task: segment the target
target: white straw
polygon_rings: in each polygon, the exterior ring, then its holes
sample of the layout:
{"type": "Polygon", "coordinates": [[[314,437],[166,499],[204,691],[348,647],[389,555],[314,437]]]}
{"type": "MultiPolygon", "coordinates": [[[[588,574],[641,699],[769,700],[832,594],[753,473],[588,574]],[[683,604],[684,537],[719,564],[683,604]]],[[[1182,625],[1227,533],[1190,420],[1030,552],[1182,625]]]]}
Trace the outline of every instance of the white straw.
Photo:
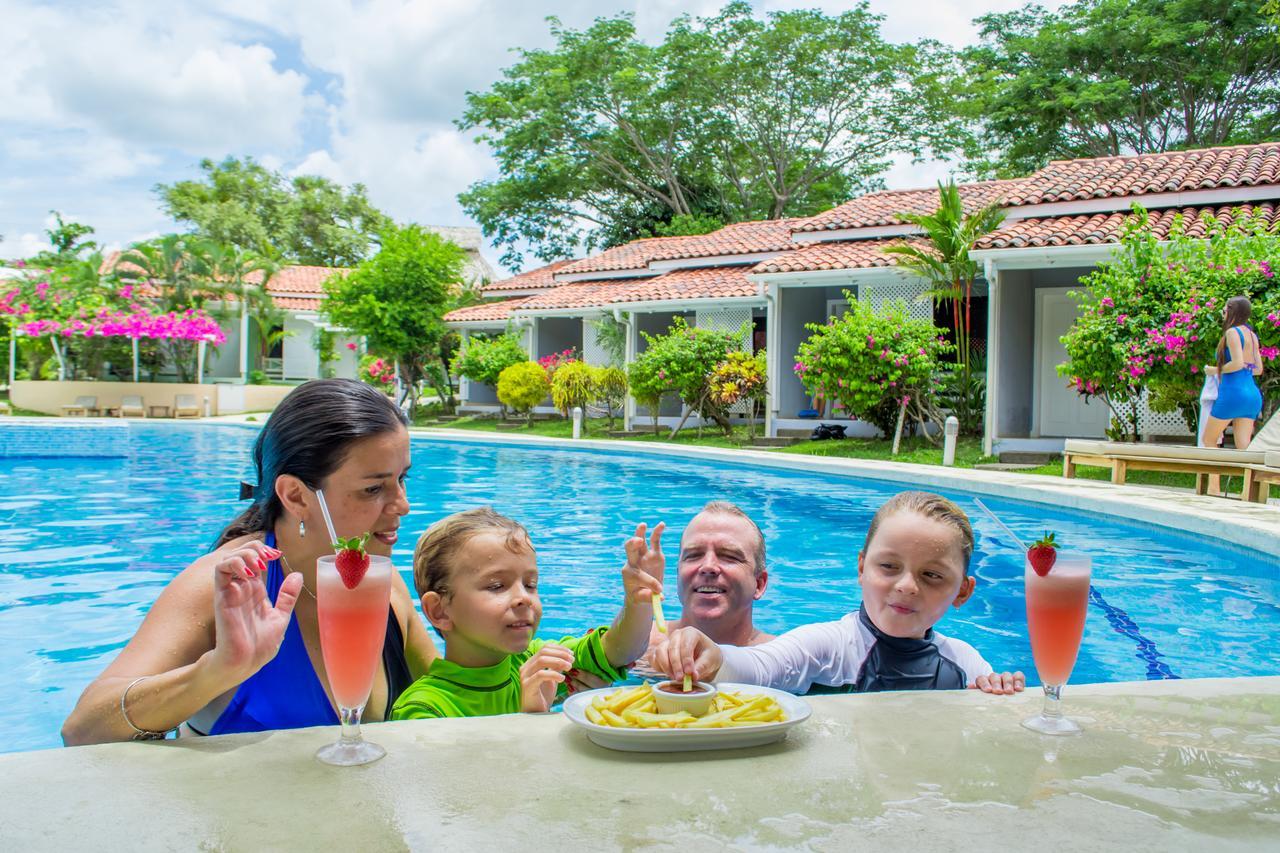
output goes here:
{"type": "Polygon", "coordinates": [[[979,499],[975,497],[975,502],[1018,546],[1021,550],[1026,551],[1027,547],[1013,531],[1006,525],[979,499]]]}
{"type": "Polygon", "coordinates": [[[322,490],[316,488],[315,492],[330,538],[335,547],[338,540],[333,522],[324,496],[322,490]]]}

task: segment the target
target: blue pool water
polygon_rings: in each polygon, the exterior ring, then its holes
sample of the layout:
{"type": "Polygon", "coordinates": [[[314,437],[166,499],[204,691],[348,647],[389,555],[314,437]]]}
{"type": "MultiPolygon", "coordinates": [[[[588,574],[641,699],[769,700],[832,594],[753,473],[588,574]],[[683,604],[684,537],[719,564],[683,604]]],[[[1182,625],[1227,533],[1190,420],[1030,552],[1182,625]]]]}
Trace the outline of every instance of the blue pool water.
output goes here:
{"type": "MultiPolygon", "coordinates": [[[[82,689],[126,643],[165,584],[187,563],[202,553],[238,509],[237,482],[250,477],[249,450],[256,432],[242,427],[131,424],[131,455],[125,459],[0,460],[0,697],[11,711],[0,731],[0,752],[57,746],[59,726],[82,689]]],[[[613,619],[620,593],[621,543],[639,521],[666,520],[676,535],[707,499],[728,497],[756,517],[767,537],[771,585],[757,608],[757,624],[776,633],[807,622],[835,619],[858,605],[854,563],[872,512],[895,490],[890,484],[617,453],[575,452],[413,440],[412,508],[394,557],[407,576],[415,539],[430,522],[447,513],[487,503],[527,524],[538,548],[544,611],[543,636],[578,631],[613,619]]],[[[1052,526],[1060,540],[1093,554],[1095,594],[1074,682],[1138,680],[1149,678],[1280,674],[1280,579],[1274,559],[1169,532],[1060,509],[992,498],[984,500],[1024,539],[1052,526]]],[[[974,598],[939,624],[942,631],[972,643],[998,668],[1023,669],[1035,680],[1022,607],[1022,555],[965,493],[947,493],[971,513],[979,539],[973,569],[979,583],[974,598]]],[[[673,534],[666,553],[677,551],[673,534]]]]}

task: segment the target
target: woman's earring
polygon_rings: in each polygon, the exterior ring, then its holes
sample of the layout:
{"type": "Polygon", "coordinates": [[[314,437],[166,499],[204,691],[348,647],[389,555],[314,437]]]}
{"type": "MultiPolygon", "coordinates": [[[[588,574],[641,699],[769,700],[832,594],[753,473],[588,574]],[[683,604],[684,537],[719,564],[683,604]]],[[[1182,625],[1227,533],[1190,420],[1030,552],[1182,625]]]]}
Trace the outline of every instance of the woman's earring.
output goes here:
{"type": "Polygon", "coordinates": [[[299,524],[298,531],[300,537],[305,537],[306,533],[305,521],[300,521],[299,524]]]}

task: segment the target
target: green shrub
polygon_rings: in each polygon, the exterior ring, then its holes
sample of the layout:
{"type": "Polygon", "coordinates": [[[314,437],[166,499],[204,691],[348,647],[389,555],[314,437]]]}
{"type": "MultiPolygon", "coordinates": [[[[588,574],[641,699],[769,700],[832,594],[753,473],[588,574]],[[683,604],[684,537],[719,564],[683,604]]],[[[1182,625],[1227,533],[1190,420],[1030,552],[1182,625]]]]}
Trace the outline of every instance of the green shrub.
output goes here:
{"type": "Polygon", "coordinates": [[[592,368],[592,401],[600,405],[605,410],[610,430],[614,425],[614,409],[621,409],[624,404],[629,386],[627,373],[618,367],[610,366],[592,368]]]}
{"type": "MultiPolygon", "coordinates": [[[[683,318],[677,317],[666,335],[651,336],[643,333],[647,343],[646,349],[638,358],[631,375],[632,392],[638,402],[648,405],[639,395],[646,395],[646,399],[659,400],[665,393],[675,393],[688,408],[688,413],[696,412],[702,418],[715,421],[727,435],[731,433],[731,427],[722,407],[712,400],[709,378],[715,367],[726,359],[728,353],[740,350],[749,332],[749,323],[734,331],[719,331],[688,326],[683,318]]],[[[650,407],[656,428],[656,407],[650,407]]]]}
{"type": "Polygon", "coordinates": [[[263,385],[268,384],[268,378],[265,372],[259,369],[249,370],[247,381],[249,385],[263,385]]]}
{"type": "Polygon", "coordinates": [[[501,373],[508,367],[525,361],[529,358],[518,337],[512,334],[506,334],[492,339],[470,339],[461,355],[453,362],[453,369],[457,374],[470,380],[496,388],[501,373]]]}
{"type": "Polygon", "coordinates": [[[550,386],[553,405],[568,417],[574,407],[586,407],[593,397],[593,368],[580,361],[567,361],[559,363],[551,377],[550,386]]]}
{"type": "Polygon", "coordinates": [[[502,403],[518,413],[524,413],[531,422],[532,416],[532,409],[546,397],[550,389],[545,369],[536,362],[524,361],[509,366],[500,373],[497,380],[497,396],[502,403]]]}
{"type": "Polygon", "coordinates": [[[851,307],[841,318],[833,318],[826,324],[806,324],[812,335],[798,348],[794,370],[808,392],[834,402],[834,408],[879,427],[886,437],[892,435],[900,405],[915,402],[917,412],[924,412],[934,395],[941,356],[953,349],[931,321],[911,318],[902,303],[882,307],[878,313],[846,292],[851,307]]]}

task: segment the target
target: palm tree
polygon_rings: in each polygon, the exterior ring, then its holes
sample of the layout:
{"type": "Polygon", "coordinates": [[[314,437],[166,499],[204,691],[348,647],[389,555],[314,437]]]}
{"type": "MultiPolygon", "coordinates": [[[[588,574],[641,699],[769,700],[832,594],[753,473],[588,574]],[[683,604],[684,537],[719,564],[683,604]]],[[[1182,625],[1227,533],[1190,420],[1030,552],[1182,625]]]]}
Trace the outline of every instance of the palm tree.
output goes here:
{"type": "Polygon", "coordinates": [[[960,363],[967,380],[970,370],[970,354],[969,350],[972,286],[978,270],[977,262],[971,259],[969,253],[978,238],[996,229],[1004,219],[1000,203],[992,203],[966,216],[962,199],[954,180],[945,184],[939,181],[940,205],[934,213],[925,215],[906,213],[900,214],[901,219],[922,229],[924,239],[888,246],[883,252],[898,256],[898,266],[927,280],[931,285],[928,295],[937,300],[948,300],[952,303],[960,363]]]}
{"type": "MultiPolygon", "coordinates": [[[[272,259],[235,245],[214,243],[209,246],[208,255],[210,270],[214,279],[230,293],[235,293],[241,301],[242,320],[241,335],[248,335],[248,321],[252,321],[258,331],[259,349],[255,359],[256,369],[244,364],[243,370],[261,369],[274,344],[287,335],[282,329],[285,313],[276,307],[268,291],[268,283],[281,267],[272,259]]],[[[247,347],[247,341],[241,345],[247,347]]]]}

